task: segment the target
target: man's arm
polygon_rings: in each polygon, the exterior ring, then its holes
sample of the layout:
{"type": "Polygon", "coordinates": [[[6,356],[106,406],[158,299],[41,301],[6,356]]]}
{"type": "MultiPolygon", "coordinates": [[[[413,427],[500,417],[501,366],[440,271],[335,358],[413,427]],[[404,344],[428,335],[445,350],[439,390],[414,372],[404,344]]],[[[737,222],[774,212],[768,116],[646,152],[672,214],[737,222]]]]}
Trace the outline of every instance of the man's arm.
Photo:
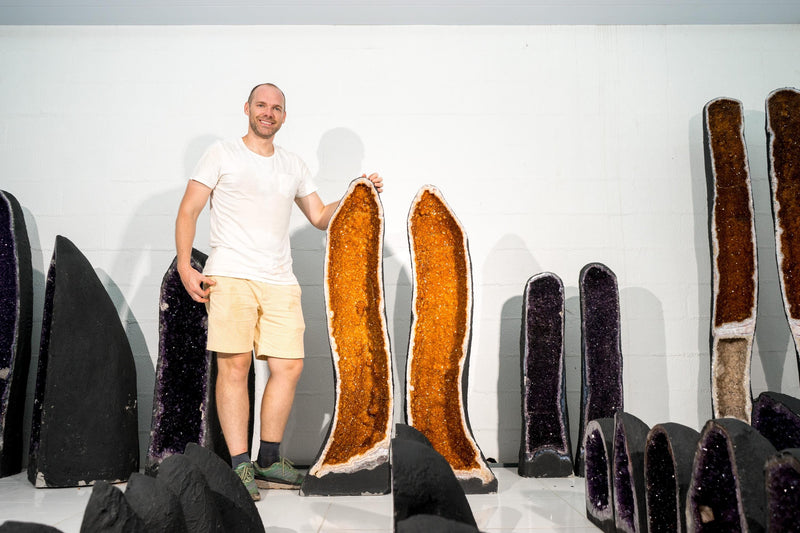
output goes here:
{"type": "MultiPolygon", "coordinates": [[[[339,205],[339,201],[333,202],[329,204],[324,204],[318,194],[315,192],[304,197],[295,199],[295,202],[306,217],[313,226],[323,231],[327,229],[330,220],[334,212],[339,205]]],[[[379,193],[383,191],[383,180],[377,173],[373,173],[368,176],[364,175],[360,177],[365,177],[371,181],[379,193]]]]}
{"type": "Polygon", "coordinates": [[[178,210],[175,228],[175,237],[177,256],[177,269],[184,287],[193,300],[200,302],[208,302],[209,288],[203,288],[203,283],[214,285],[213,281],[203,275],[191,266],[191,252],[196,230],[196,222],[207,202],[211,192],[210,188],[194,180],[189,180],[183,197],[178,210]]]}

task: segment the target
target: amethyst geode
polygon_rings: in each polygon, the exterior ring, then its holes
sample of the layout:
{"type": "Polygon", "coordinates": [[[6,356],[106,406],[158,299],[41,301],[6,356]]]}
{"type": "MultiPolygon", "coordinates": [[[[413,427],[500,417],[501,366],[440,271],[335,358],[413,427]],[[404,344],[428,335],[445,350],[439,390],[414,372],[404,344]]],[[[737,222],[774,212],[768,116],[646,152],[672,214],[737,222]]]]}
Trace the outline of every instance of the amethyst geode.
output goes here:
{"type": "Polygon", "coordinates": [[[601,418],[592,420],[586,425],[584,439],[581,445],[585,452],[585,491],[586,517],[599,528],[607,533],[616,531],[614,512],[613,491],[613,455],[615,428],[614,418],[601,418]]]}
{"type": "MultiPolygon", "coordinates": [[[[212,352],[206,351],[207,327],[207,316],[205,304],[193,301],[183,286],[178,273],[176,257],[163,277],[160,292],[159,315],[159,355],[157,365],[149,446],[146,463],[146,472],[153,476],[164,458],[174,454],[183,453],[187,444],[193,442],[211,449],[227,461],[229,457],[216,413],[215,396],[216,361],[212,352]]],[[[190,264],[195,269],[201,272],[208,256],[192,248],[190,264]]]]}
{"type": "Polygon", "coordinates": [[[647,532],[647,524],[645,494],[644,454],[646,441],[650,428],[638,418],[628,413],[618,411],[614,417],[615,424],[613,453],[612,480],[615,523],[617,532],[634,533],[647,532]]]}
{"type": "Polygon", "coordinates": [[[800,448],[800,399],[788,395],[775,392],[762,392],[754,403],[752,421],[752,425],[779,450],[790,448],[800,448]]]}
{"type": "Polygon", "coordinates": [[[87,485],[100,480],[114,482],[126,480],[139,466],[136,375],[131,348],[115,306],[86,257],[65,237],[57,236],[47,279],[41,339],[33,411],[28,470],[28,479],[37,487],[69,487],[87,485]]]}
{"type": "Polygon", "coordinates": [[[0,450],[0,477],[16,474],[22,470],[23,432],[23,418],[26,386],[31,354],[32,302],[33,297],[31,253],[23,212],[15,196],[0,190],[0,370],[0,450]]]}
{"type": "Polygon", "coordinates": [[[573,470],[566,397],[564,350],[564,334],[565,320],[563,283],[557,275],[546,272],[531,277],[526,284],[523,301],[521,339],[522,432],[518,468],[519,475],[527,477],[565,477],[571,475],[573,470]]]}
{"type": "Polygon", "coordinates": [[[582,367],[581,408],[579,430],[579,446],[575,463],[575,474],[583,475],[584,452],[583,447],[585,426],[588,421],[600,418],[611,418],[619,410],[623,410],[622,354],[621,350],[619,293],[615,274],[606,266],[600,263],[589,263],[581,270],[579,284],[581,309],[582,367]]]}
{"type": "Polygon", "coordinates": [[[767,503],[767,530],[774,533],[796,531],[800,522],[800,448],[794,448],[785,450],[768,459],[765,466],[767,503]]]}
{"type": "Polygon", "coordinates": [[[774,446],[749,424],[734,418],[708,420],[701,433],[692,468],[692,475],[687,495],[686,510],[687,530],[699,532],[742,531],[764,531],[766,526],[765,472],[764,467],[766,460],[776,452],[774,446]]]}
{"type": "Polygon", "coordinates": [[[685,502],[692,471],[692,465],[700,434],[692,428],[676,423],[667,423],[654,426],[647,436],[644,462],[648,529],[650,533],[686,532],[685,502]]]}

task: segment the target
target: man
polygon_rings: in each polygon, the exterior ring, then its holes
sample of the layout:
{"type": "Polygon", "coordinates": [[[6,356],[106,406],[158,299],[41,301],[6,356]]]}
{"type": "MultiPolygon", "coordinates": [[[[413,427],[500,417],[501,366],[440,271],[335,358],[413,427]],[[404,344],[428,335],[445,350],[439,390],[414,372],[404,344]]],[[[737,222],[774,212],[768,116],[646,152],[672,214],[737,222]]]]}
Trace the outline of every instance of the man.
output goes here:
{"type": "MultiPolygon", "coordinates": [[[[318,195],[307,167],[299,157],[274,144],[274,138],[286,119],[285,96],[277,86],[268,83],[255,86],[243,108],[249,123],[245,137],[216,142],[204,154],[188,182],[176,219],[177,268],[183,284],[194,301],[206,303],[208,311],[208,350],[217,353],[218,375],[216,385],[217,408],[221,426],[232,460],[232,465],[255,501],[260,499],[258,488],[298,488],[304,477],[279,455],[279,448],[292,406],[296,386],[303,367],[303,338],[304,324],[300,302],[300,288],[292,271],[289,238],[289,219],[293,202],[316,228],[325,230],[339,201],[325,205],[318,195]],[[251,462],[247,432],[249,417],[248,377],[253,349],[256,356],[268,360],[269,374],[261,405],[260,447],[256,461],[251,462]],[[190,267],[190,256],[198,217],[210,197],[210,254],[202,274],[190,267]]],[[[369,178],[380,192],[383,178],[372,173],[369,178]]]]}

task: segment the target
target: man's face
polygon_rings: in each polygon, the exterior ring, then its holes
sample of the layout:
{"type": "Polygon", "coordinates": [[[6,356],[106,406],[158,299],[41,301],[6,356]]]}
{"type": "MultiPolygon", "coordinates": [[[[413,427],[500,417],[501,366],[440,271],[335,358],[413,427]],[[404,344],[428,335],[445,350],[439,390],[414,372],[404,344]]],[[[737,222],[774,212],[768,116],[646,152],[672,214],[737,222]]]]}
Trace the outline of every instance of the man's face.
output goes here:
{"type": "Polygon", "coordinates": [[[255,135],[264,139],[270,139],[278,132],[285,120],[286,115],[285,110],[285,103],[282,93],[276,88],[269,86],[263,86],[256,89],[252,96],[251,101],[245,104],[245,112],[249,118],[249,128],[255,135]]]}

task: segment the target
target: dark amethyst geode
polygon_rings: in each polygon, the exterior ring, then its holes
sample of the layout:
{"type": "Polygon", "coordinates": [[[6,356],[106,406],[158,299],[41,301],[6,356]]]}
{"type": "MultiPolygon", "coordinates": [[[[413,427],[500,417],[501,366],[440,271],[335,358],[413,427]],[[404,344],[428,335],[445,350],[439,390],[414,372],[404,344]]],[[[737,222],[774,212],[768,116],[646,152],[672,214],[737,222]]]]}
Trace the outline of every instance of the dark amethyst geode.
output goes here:
{"type": "Polygon", "coordinates": [[[23,432],[23,418],[26,386],[31,354],[32,304],[33,297],[31,253],[23,212],[16,198],[8,192],[0,191],[0,370],[0,448],[0,477],[16,474],[22,470],[23,432]]]}
{"type": "Polygon", "coordinates": [[[769,458],[765,464],[766,480],[767,510],[767,530],[771,532],[785,532],[796,531],[800,522],[800,448],[791,448],[783,451],[769,458]]]}
{"type": "Polygon", "coordinates": [[[800,399],[785,394],[774,392],[763,392],[759,396],[753,406],[752,425],[779,450],[790,448],[800,448],[800,399]]]}
{"type": "Polygon", "coordinates": [[[647,527],[645,492],[644,455],[646,441],[650,428],[638,418],[628,413],[618,411],[613,419],[615,423],[612,473],[613,471],[614,513],[617,531],[630,532],[647,532],[647,527]]]}
{"type": "Polygon", "coordinates": [[[589,520],[602,530],[608,533],[616,531],[614,512],[613,471],[613,455],[615,428],[614,418],[601,418],[590,421],[586,426],[582,446],[585,452],[585,489],[586,515],[589,520]]]}
{"type": "MultiPolygon", "coordinates": [[[[177,271],[177,259],[173,260],[162,279],[159,307],[159,352],[154,390],[153,409],[149,444],[146,462],[147,474],[154,474],[165,457],[178,453],[183,453],[187,444],[193,442],[209,448],[228,461],[229,456],[219,425],[215,405],[216,360],[212,352],[206,351],[207,327],[206,305],[193,301],[183,286],[177,271]]],[[[190,261],[193,268],[201,272],[208,256],[193,248],[190,261]]]]}
{"type": "Polygon", "coordinates": [[[28,478],[36,487],[69,487],[87,485],[100,480],[112,482],[123,481],[139,468],[139,450],[138,446],[136,372],[129,342],[115,306],[86,257],[66,237],[58,236],[47,277],[41,341],[36,381],[31,433],[28,478]]]}
{"type": "Polygon", "coordinates": [[[585,426],[588,421],[600,418],[612,418],[617,411],[623,409],[622,354],[621,350],[619,293],[615,274],[606,266],[600,263],[589,263],[581,270],[579,284],[581,311],[581,347],[582,363],[581,408],[579,430],[579,448],[576,455],[575,470],[577,475],[583,475],[583,446],[585,426]]]}
{"type": "Polygon", "coordinates": [[[686,532],[685,502],[692,471],[692,465],[700,434],[692,428],[676,423],[667,423],[654,426],[648,434],[645,450],[645,481],[648,529],[650,533],[686,532]]]}
{"type": "Polygon", "coordinates": [[[734,418],[723,418],[709,420],[702,430],[692,468],[692,475],[687,496],[686,508],[687,530],[699,532],[740,531],[764,531],[766,526],[766,511],[764,463],[776,451],[770,442],[749,424],[734,418]]]}
{"type": "Polygon", "coordinates": [[[566,398],[566,389],[564,351],[564,336],[565,320],[563,283],[557,275],[546,272],[531,277],[526,284],[523,300],[521,336],[521,355],[522,431],[518,469],[519,475],[527,477],[565,477],[571,475],[573,469],[566,398]]]}

